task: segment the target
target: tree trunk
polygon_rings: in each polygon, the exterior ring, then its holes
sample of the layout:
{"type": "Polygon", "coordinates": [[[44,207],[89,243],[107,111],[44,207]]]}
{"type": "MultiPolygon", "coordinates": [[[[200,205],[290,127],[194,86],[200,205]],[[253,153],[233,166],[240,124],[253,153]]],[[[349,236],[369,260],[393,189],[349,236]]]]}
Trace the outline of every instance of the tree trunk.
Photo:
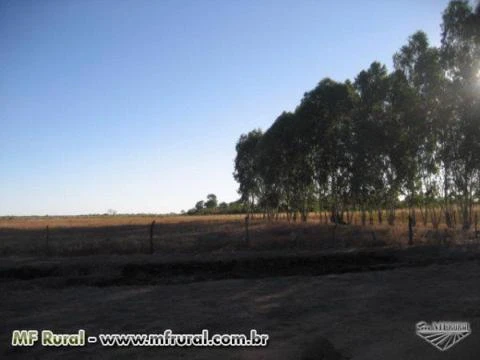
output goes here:
{"type": "Polygon", "coordinates": [[[395,209],[394,207],[390,207],[389,212],[388,219],[388,223],[390,226],[394,226],[395,222],[395,209]]]}

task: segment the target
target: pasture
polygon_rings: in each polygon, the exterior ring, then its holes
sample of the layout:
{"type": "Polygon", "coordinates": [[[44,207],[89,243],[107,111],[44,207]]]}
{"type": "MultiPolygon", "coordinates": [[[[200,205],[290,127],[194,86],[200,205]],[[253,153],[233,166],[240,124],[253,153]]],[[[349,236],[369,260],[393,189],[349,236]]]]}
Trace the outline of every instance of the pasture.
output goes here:
{"type": "MultiPolygon", "coordinates": [[[[154,348],[103,348],[98,345],[90,345],[82,349],[2,348],[0,354],[9,358],[88,358],[93,356],[121,358],[210,359],[223,358],[254,359],[367,359],[383,357],[403,359],[415,354],[424,359],[437,359],[438,352],[414,334],[414,323],[427,319],[467,319],[473,327],[478,326],[478,282],[480,250],[474,230],[451,229],[442,224],[435,229],[418,221],[414,231],[414,246],[408,246],[408,227],[400,213],[394,227],[378,221],[362,226],[354,213],[351,225],[336,225],[326,222],[325,214],[310,214],[308,222],[290,222],[283,216],[271,221],[258,214],[249,221],[249,242],[246,242],[245,215],[175,216],[150,216],[5,217],[0,219],[0,244],[1,344],[9,344],[11,331],[18,328],[51,329],[58,332],[74,332],[81,328],[91,334],[106,333],[156,333],[169,328],[178,333],[192,333],[207,327],[211,332],[228,333],[246,332],[252,327],[270,335],[269,347],[263,348],[208,349],[154,348]]],[[[478,349],[472,336],[450,352],[446,358],[474,359],[478,349]]]]}
{"type": "MultiPolygon", "coordinates": [[[[152,251],[157,254],[199,253],[294,249],[320,249],[357,248],[383,246],[405,246],[408,242],[408,227],[406,211],[398,210],[396,223],[392,227],[384,220],[380,223],[378,214],[369,219],[365,226],[361,225],[359,212],[350,215],[351,225],[335,225],[330,223],[326,213],[310,213],[308,222],[290,221],[282,214],[275,220],[268,220],[261,214],[254,214],[248,226],[249,242],[246,241],[245,215],[160,216],[150,215],[81,216],[5,217],[0,218],[0,256],[69,256],[148,253],[152,251]],[[152,235],[151,226],[155,220],[152,235]]],[[[449,245],[474,243],[478,241],[478,231],[476,225],[468,231],[462,230],[460,224],[453,228],[448,228],[443,221],[435,228],[428,219],[423,221],[418,210],[419,216],[413,234],[414,244],[419,245],[445,244],[449,245]]]]}

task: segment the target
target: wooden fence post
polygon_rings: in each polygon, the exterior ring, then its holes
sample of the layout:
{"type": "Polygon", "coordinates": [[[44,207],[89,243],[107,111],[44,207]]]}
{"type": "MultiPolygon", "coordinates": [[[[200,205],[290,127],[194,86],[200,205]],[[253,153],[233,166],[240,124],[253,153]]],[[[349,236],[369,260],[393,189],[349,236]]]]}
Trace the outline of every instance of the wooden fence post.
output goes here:
{"type": "Polygon", "coordinates": [[[153,254],[154,252],[154,242],[153,244],[154,232],[155,220],[151,222],[149,235],[150,245],[150,254],[153,254]]]}
{"type": "Polygon", "coordinates": [[[479,234],[478,227],[478,214],[475,210],[474,219],[474,223],[475,239],[479,238],[478,237],[478,232],[479,234]]]}
{"type": "Polygon", "coordinates": [[[245,238],[247,246],[249,245],[250,238],[249,237],[249,215],[248,213],[245,217],[245,238]]]}
{"type": "Polygon", "coordinates": [[[48,257],[50,255],[49,240],[50,236],[49,231],[49,227],[47,224],[46,228],[45,243],[45,252],[48,257]]]}
{"type": "Polygon", "coordinates": [[[411,215],[408,216],[408,220],[409,236],[408,245],[413,245],[413,220],[411,215]]]}

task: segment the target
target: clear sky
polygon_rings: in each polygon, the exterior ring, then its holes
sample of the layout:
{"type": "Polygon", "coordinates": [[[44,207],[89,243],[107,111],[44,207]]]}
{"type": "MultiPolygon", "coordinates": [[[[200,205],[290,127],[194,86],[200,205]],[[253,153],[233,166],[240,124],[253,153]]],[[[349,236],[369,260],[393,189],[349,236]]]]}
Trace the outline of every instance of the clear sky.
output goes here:
{"type": "Polygon", "coordinates": [[[305,92],[313,88],[324,76],[339,80],[352,79],[375,59],[391,68],[392,56],[415,30],[424,29],[433,44],[439,44],[441,15],[448,0],[269,1],[265,0],[127,1],[86,0],[2,1],[0,7],[0,215],[38,215],[103,213],[110,209],[128,213],[147,212],[162,213],[192,208],[195,202],[214,192],[221,202],[237,200],[237,185],[232,176],[236,142],[240,134],[258,127],[266,129],[283,110],[293,110],[305,92]]]}

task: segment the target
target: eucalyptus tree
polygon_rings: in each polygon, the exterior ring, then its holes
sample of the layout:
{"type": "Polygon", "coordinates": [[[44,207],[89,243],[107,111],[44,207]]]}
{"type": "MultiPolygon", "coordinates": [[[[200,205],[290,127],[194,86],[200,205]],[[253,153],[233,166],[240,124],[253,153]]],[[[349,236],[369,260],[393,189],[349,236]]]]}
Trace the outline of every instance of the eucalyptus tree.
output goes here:
{"type": "Polygon", "coordinates": [[[330,209],[333,223],[343,222],[343,212],[350,207],[360,207],[363,212],[389,208],[389,222],[393,224],[396,205],[402,194],[413,217],[415,207],[422,204],[424,222],[427,218],[427,209],[436,217],[433,207],[439,195],[443,195],[443,205],[447,224],[451,226],[452,203],[455,198],[461,206],[464,228],[470,227],[473,203],[480,193],[480,5],[474,10],[467,1],[455,0],[450,2],[443,15],[441,48],[431,46],[425,33],[419,31],[410,36],[407,43],[394,56],[394,71],[389,74],[384,65],[375,62],[366,70],[359,73],[353,84],[348,81],[342,83],[326,78],[304,96],[295,111],[282,113],[264,135],[259,129],[242,135],[237,143],[234,175],[239,184],[239,191],[250,212],[255,204],[262,206],[270,217],[281,210],[286,211],[289,217],[300,212],[305,221],[312,202],[315,188],[319,209],[330,209]]]}
{"type": "Polygon", "coordinates": [[[440,152],[439,147],[445,142],[441,140],[444,134],[442,118],[446,112],[442,107],[442,99],[445,82],[445,77],[441,66],[439,49],[430,46],[426,34],[420,30],[411,36],[406,44],[393,56],[395,69],[403,73],[409,86],[413,88],[418,100],[416,109],[419,123],[415,130],[420,131],[415,139],[418,143],[412,145],[417,147],[416,158],[411,160],[416,163],[418,175],[417,179],[418,189],[414,187],[409,189],[410,195],[414,201],[415,195],[412,191],[419,190],[420,204],[425,224],[427,219],[427,211],[434,194],[438,193],[438,160],[440,152]]]}
{"type": "Polygon", "coordinates": [[[379,211],[379,221],[382,222],[381,211],[381,206],[393,206],[391,191],[395,188],[388,180],[389,163],[386,150],[389,145],[385,132],[385,124],[387,120],[387,100],[389,81],[386,66],[374,61],[368,69],[361,71],[355,79],[354,86],[358,94],[358,99],[356,103],[352,126],[352,133],[351,150],[352,154],[351,181],[351,194],[355,201],[360,207],[362,224],[365,225],[366,217],[365,213],[369,209],[371,221],[374,207],[379,211]]]}
{"type": "Polygon", "coordinates": [[[320,198],[322,190],[326,191],[328,198],[328,205],[331,210],[331,218],[334,223],[343,222],[343,213],[349,198],[349,182],[351,174],[351,154],[349,146],[351,139],[351,117],[354,106],[355,93],[350,82],[340,83],[327,78],[320,82],[316,88],[306,93],[296,111],[302,123],[303,131],[306,135],[305,144],[309,143],[307,153],[311,161],[313,172],[320,198]]]}
{"type": "Polygon", "coordinates": [[[259,174],[264,185],[264,191],[262,201],[264,207],[270,218],[281,208],[289,213],[289,194],[286,185],[286,180],[288,168],[288,162],[286,156],[285,139],[282,138],[290,135],[282,130],[283,119],[288,117],[287,113],[282,113],[265,133],[262,137],[257,146],[257,151],[259,174]]]}
{"type": "Polygon", "coordinates": [[[257,145],[262,137],[262,131],[258,129],[250,131],[248,134],[242,134],[239,139],[236,145],[236,152],[234,176],[235,180],[239,183],[239,187],[238,191],[241,196],[242,201],[246,204],[248,213],[252,211],[261,194],[262,184],[259,172],[257,157],[257,145]]]}
{"type": "Polygon", "coordinates": [[[397,70],[390,75],[389,106],[389,110],[390,116],[388,128],[388,136],[390,143],[389,148],[391,163],[396,172],[397,180],[400,184],[400,189],[405,198],[409,209],[409,213],[412,217],[415,224],[415,209],[417,193],[421,186],[420,175],[419,171],[420,167],[420,161],[426,129],[425,119],[420,104],[421,101],[413,87],[409,83],[407,78],[402,71],[397,70]]]}
{"type": "Polygon", "coordinates": [[[259,143],[258,150],[260,172],[265,188],[265,203],[270,212],[274,209],[282,206],[287,213],[288,218],[296,218],[296,212],[300,213],[303,221],[307,220],[310,204],[313,180],[313,169],[309,160],[307,145],[299,118],[295,113],[283,112],[266,132],[259,143]]]}
{"type": "Polygon", "coordinates": [[[463,220],[463,227],[468,230],[472,221],[472,209],[475,193],[479,189],[480,166],[480,27],[480,5],[474,10],[467,1],[451,1],[443,14],[442,33],[442,60],[448,81],[449,105],[451,110],[450,114],[454,135],[450,144],[452,164],[451,171],[454,188],[461,207],[463,220]]]}
{"type": "Polygon", "coordinates": [[[313,202],[315,197],[315,183],[314,176],[315,172],[310,134],[311,130],[308,121],[304,122],[301,116],[296,111],[286,122],[284,129],[289,135],[288,147],[290,150],[288,159],[291,163],[288,181],[289,186],[292,190],[294,207],[301,215],[303,221],[307,221],[307,217],[310,210],[313,206],[313,202]]]}

